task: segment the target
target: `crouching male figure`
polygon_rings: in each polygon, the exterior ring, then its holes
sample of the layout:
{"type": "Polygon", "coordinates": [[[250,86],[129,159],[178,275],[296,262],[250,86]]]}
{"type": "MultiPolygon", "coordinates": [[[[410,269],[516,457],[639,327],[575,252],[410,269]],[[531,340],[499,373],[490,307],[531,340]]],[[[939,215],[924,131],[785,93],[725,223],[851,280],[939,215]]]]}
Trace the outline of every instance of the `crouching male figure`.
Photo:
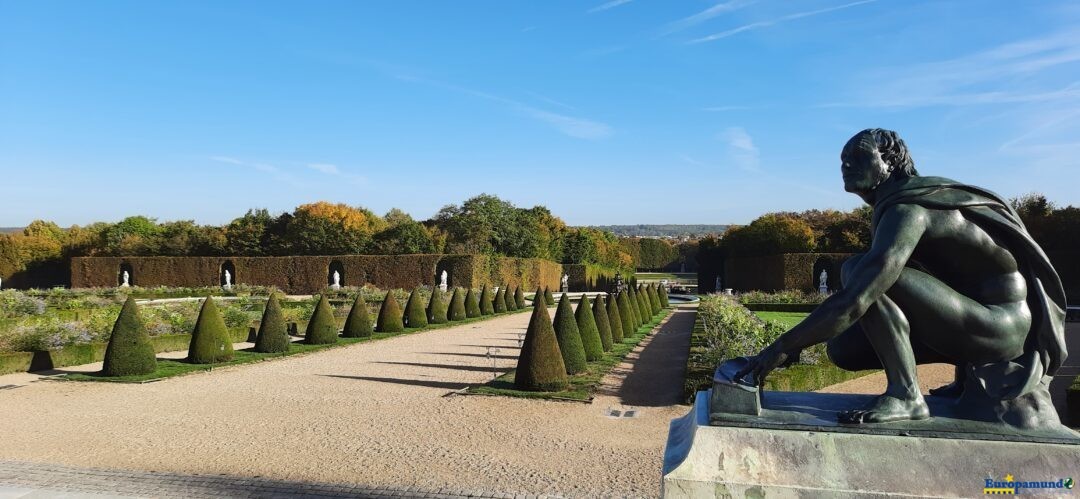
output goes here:
{"type": "Polygon", "coordinates": [[[894,131],[868,128],[849,139],[840,156],[844,187],[873,207],[872,244],[868,252],[850,258],[842,267],[842,287],[803,321],[750,360],[738,377],[750,375],[761,384],[770,371],[797,356],[802,349],[827,340],[828,355],[837,366],[849,370],[884,369],[888,389],[865,407],[839,413],[840,423],[856,424],[927,418],[930,414],[918,384],[915,365],[922,363],[949,363],[956,366],[956,382],[933,393],[960,398],[956,404],[965,418],[1006,423],[1023,429],[1060,425],[1047,390],[1049,379],[1067,357],[1064,340],[1065,297],[1059,277],[1009,204],[992,192],[944,178],[919,176],[905,144],[894,131]]]}

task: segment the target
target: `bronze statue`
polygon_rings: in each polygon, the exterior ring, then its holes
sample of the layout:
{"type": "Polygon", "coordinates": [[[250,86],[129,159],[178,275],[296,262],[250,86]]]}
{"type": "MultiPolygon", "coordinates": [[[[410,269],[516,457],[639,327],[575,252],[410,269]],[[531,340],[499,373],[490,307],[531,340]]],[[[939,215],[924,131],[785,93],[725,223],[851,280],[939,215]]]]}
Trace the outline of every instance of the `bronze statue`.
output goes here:
{"type": "Polygon", "coordinates": [[[1008,203],[992,192],[943,178],[919,176],[905,144],[894,131],[868,128],[849,139],[841,154],[841,169],[846,191],[856,194],[873,207],[873,237],[870,250],[846,261],[841,270],[842,289],[825,300],[812,314],[757,355],[735,377],[749,376],[760,385],[772,370],[796,358],[802,349],[827,340],[827,354],[836,365],[847,370],[885,369],[888,389],[865,407],[839,413],[839,422],[854,424],[929,418],[929,411],[918,385],[915,364],[944,362],[956,365],[956,381],[931,393],[958,398],[957,407],[970,419],[997,421],[1025,429],[1060,424],[1047,390],[1049,380],[1067,356],[1064,339],[1065,297],[1060,278],[1008,203]]]}

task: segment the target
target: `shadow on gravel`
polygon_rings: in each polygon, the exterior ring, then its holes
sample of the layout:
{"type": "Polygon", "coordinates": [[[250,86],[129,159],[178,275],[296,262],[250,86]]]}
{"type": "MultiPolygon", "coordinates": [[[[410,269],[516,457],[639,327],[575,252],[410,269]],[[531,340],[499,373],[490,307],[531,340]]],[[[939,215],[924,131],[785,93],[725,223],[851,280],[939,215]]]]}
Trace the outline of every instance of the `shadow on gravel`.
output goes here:
{"type": "Polygon", "coordinates": [[[476,366],[466,365],[444,364],[417,363],[407,362],[374,362],[380,364],[395,365],[410,366],[432,368],[454,370],[468,371],[491,372],[491,366],[476,366]]]}
{"type": "MultiPolygon", "coordinates": [[[[493,357],[497,359],[518,359],[518,355],[497,355],[489,356],[485,354],[469,353],[461,353],[439,352],[428,352],[424,355],[427,355],[460,356],[488,358],[493,357]]],[[[507,348],[513,348],[511,347],[504,347],[507,348]]]]}
{"type": "Polygon", "coordinates": [[[336,375],[317,375],[320,376],[355,380],[381,382],[413,386],[418,386],[452,390],[459,390],[468,387],[475,386],[479,386],[483,383],[443,382],[445,381],[405,379],[377,377],[336,375]]]}
{"type": "MultiPolygon", "coordinates": [[[[626,374],[616,393],[609,390],[600,390],[598,394],[619,396],[623,405],[646,407],[670,406],[682,403],[681,397],[689,348],[689,342],[696,314],[694,309],[678,309],[660,331],[651,338],[651,342],[643,349],[626,374]]],[[[619,367],[612,371],[619,372],[619,367]]]]}

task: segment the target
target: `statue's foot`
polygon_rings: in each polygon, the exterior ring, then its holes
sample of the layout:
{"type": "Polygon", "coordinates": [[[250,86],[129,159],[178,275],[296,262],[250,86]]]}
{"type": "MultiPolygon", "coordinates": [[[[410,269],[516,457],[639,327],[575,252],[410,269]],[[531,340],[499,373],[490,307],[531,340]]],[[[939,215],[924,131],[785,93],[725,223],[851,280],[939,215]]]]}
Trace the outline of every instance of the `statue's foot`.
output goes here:
{"type": "Polygon", "coordinates": [[[901,399],[888,395],[880,395],[864,408],[855,410],[843,411],[838,414],[838,421],[843,424],[883,423],[887,422],[909,420],[920,420],[929,418],[929,409],[921,395],[914,399],[901,399]]]}
{"type": "Polygon", "coordinates": [[[959,398],[962,394],[964,389],[963,384],[958,381],[954,381],[954,382],[935,388],[929,390],[929,395],[951,398],[959,398]]]}

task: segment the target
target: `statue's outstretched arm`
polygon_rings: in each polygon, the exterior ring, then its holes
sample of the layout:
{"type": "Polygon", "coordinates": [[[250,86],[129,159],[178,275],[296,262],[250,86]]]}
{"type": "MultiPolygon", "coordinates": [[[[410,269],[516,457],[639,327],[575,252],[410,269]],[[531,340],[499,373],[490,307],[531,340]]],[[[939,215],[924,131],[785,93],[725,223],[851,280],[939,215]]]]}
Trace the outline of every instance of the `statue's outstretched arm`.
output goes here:
{"type": "Polygon", "coordinates": [[[875,232],[870,250],[861,257],[851,270],[843,289],[828,298],[803,321],[784,334],[752,360],[737,377],[741,379],[744,374],[752,374],[760,384],[767,374],[785,361],[789,355],[808,347],[828,340],[842,333],[858,321],[871,305],[881,297],[896,282],[926,229],[928,222],[928,214],[924,208],[912,205],[897,205],[882,215],[875,232]]]}

